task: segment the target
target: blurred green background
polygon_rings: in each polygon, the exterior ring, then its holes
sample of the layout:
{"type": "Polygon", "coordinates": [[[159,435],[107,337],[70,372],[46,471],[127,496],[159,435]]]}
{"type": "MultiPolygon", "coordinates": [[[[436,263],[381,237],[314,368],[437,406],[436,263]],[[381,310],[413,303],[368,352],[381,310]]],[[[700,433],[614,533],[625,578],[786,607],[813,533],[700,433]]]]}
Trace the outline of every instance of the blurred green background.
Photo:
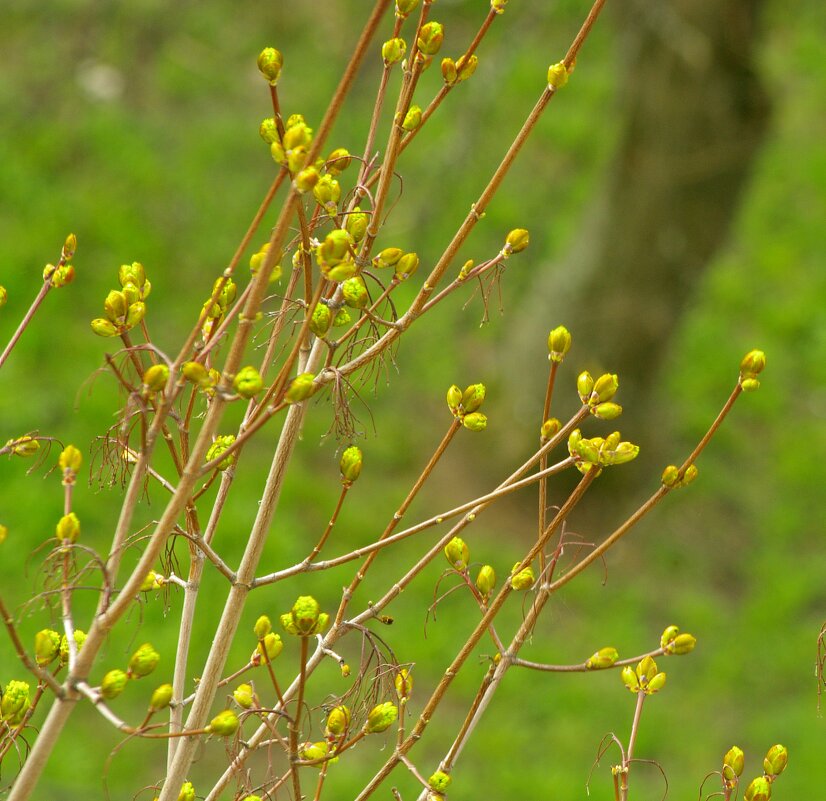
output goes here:
{"type": "MultiPolygon", "coordinates": [[[[817,712],[816,639],[826,611],[821,529],[826,510],[820,454],[826,449],[826,277],[822,231],[826,210],[826,61],[823,57],[823,9],[813,0],[789,8],[774,0],[764,4],[754,45],[757,70],[772,107],[769,126],[723,246],[699,275],[662,342],[664,357],[651,365],[643,412],[623,423],[622,434],[669,462],[684,459],[728,396],[743,352],[761,346],[769,362],[759,393],[745,396],[700,462],[700,481],[667,499],[607,560],[553,598],[523,657],[570,664],[611,643],[626,657],[656,647],[662,628],[674,622],[699,637],[694,655],[667,660],[668,686],[646,708],[636,754],[661,763],[673,798],[690,799],[733,742],[746,749],[748,774],[757,775],[767,746],[783,741],[792,755],[774,798],[815,797],[824,780],[824,724],[817,712]]],[[[4,10],[0,91],[0,281],[10,296],[0,315],[0,343],[7,341],[69,230],[79,235],[75,283],[51,294],[0,375],[0,438],[36,430],[82,446],[93,476],[75,492],[86,545],[106,549],[121,497],[94,459],[96,439],[114,422],[121,399],[111,377],[96,373],[110,344],[88,330],[122,262],[143,261],[153,285],[147,321],[158,345],[172,353],[240,239],[276,169],[256,130],[270,103],[254,59],[266,44],[283,50],[282,108],[317,125],[369,5],[365,0],[311,4],[135,1],[124,5],[62,0],[38,5],[14,1],[4,10]]],[[[442,397],[449,384],[487,383],[490,426],[484,434],[462,433],[408,516],[411,522],[488,490],[532,452],[541,406],[547,330],[564,321],[576,343],[560,375],[557,414],[573,409],[578,346],[600,323],[585,300],[569,305],[567,257],[590,232],[582,221],[611,164],[625,114],[623,85],[648,78],[629,69],[610,7],[583,50],[571,85],[556,99],[461,256],[481,260],[496,252],[510,227],[530,229],[530,250],[510,260],[502,285],[503,316],[494,293],[490,323],[480,329],[481,305],[460,293],[404,336],[396,361],[354,406],[364,435],[365,470],[337,526],[332,553],[367,542],[384,526],[450,422],[442,397]],[[529,344],[516,346],[515,332],[530,331],[529,344]]],[[[580,0],[564,0],[551,6],[513,2],[481,46],[479,72],[453,94],[400,162],[404,190],[380,242],[418,251],[426,267],[438,257],[542,89],[547,64],[560,58],[587,10],[580,0]]],[[[510,672],[457,767],[449,798],[580,798],[603,734],[627,737],[634,705],[615,672],[564,676],[510,672]]],[[[0,521],[10,529],[0,564],[3,599],[19,610],[25,642],[49,621],[41,605],[22,606],[43,587],[43,549],[63,505],[53,454],[29,476],[22,460],[0,461],[0,521]]],[[[37,792],[41,798],[103,798],[105,772],[111,798],[126,798],[163,777],[166,751],[158,743],[132,743],[108,759],[119,738],[87,708],[77,710],[37,792]]],[[[270,537],[262,571],[299,560],[324,527],[340,488],[328,403],[312,408],[270,537]]],[[[401,662],[416,662],[416,712],[478,617],[468,598],[453,594],[424,632],[425,613],[443,565],[433,564],[390,609],[396,624],[382,631],[401,662]]],[[[165,657],[155,677],[130,687],[113,705],[126,719],[138,721],[154,684],[170,679],[181,596],[151,597],[108,644],[98,674],[124,663],[135,646],[150,639],[165,657]]],[[[473,561],[493,563],[502,577],[532,541],[536,498],[528,492],[493,508],[467,531],[473,561]]],[[[592,489],[585,514],[569,522],[586,540],[600,540],[656,487],[662,463],[639,460],[592,489]]],[[[216,546],[231,564],[238,562],[277,434],[269,427],[246,452],[216,546]]],[[[312,592],[331,609],[350,574],[345,570],[259,590],[250,602],[230,664],[241,664],[255,645],[250,626],[258,614],[286,612],[297,594],[312,592]]],[[[425,776],[436,768],[487,665],[470,659],[414,756],[425,776]]],[[[381,65],[371,57],[328,144],[360,152],[381,65]]],[[[445,53],[458,57],[483,18],[487,3],[440,0],[431,16],[446,23],[445,53]]],[[[329,797],[349,798],[390,752],[391,737],[380,754],[370,741],[330,770],[329,797]]],[[[226,590],[210,574],[199,602],[192,673],[203,663],[226,590]]],[[[358,606],[385,591],[395,566],[422,548],[413,541],[383,559],[357,599],[358,606]]],[[[221,743],[206,743],[191,776],[196,788],[209,788],[224,755],[221,743]]],[[[317,706],[345,689],[333,664],[318,673],[308,701],[317,706]]],[[[632,796],[658,799],[665,788],[655,767],[635,767],[632,796]]],[[[0,645],[0,684],[24,675],[6,639],[0,645]]],[[[591,798],[611,799],[610,756],[593,774],[591,798]]],[[[425,74],[416,98],[424,105],[442,82],[436,68],[425,74]]],[[[148,524],[164,499],[154,488],[138,522],[148,524]]],[[[415,798],[415,781],[400,770],[392,777],[406,799],[415,798]]],[[[502,617],[502,636],[520,621],[517,598],[502,617]]],[[[294,643],[281,656],[285,676],[296,662],[294,643]]],[[[92,594],[78,601],[78,620],[91,612],[92,594]]],[[[1,776],[6,783],[17,772],[12,754],[1,776]]],[[[565,481],[552,488],[552,503],[564,499],[565,481]]],[[[357,643],[342,650],[357,665],[357,643]]],[[[613,369],[610,351],[598,366],[613,369]]]]}

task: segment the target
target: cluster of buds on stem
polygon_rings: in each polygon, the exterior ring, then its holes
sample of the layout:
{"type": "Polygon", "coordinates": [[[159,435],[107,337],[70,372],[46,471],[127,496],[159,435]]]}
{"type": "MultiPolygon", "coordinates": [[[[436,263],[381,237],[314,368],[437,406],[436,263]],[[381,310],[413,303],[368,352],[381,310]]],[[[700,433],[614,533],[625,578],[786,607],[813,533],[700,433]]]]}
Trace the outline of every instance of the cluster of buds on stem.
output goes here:
{"type": "Polygon", "coordinates": [[[64,486],[74,485],[79,470],[82,463],[82,455],[79,449],[73,445],[69,445],[64,448],[59,457],[58,464],[62,473],[62,482],[64,486]]]}
{"type": "Polygon", "coordinates": [[[629,690],[634,693],[641,693],[648,695],[658,692],[664,685],[666,681],[666,673],[658,671],[656,663],[652,657],[646,656],[637,664],[636,669],[628,665],[623,668],[621,674],[622,681],[629,690]]]}
{"type": "Polygon", "coordinates": [[[679,628],[675,625],[671,625],[666,628],[661,636],[660,645],[666,655],[684,655],[693,651],[697,642],[696,637],[689,633],[681,633],[679,628]]]}
{"type": "Polygon", "coordinates": [[[40,442],[31,435],[24,435],[19,437],[14,437],[8,440],[0,451],[13,455],[23,457],[31,457],[38,453],[40,446],[40,442]]]}
{"type": "Polygon", "coordinates": [[[300,596],[294,604],[290,612],[281,615],[280,620],[282,627],[290,634],[301,637],[308,637],[316,635],[325,629],[329,621],[329,615],[320,611],[320,606],[313,596],[300,596]]]}
{"type": "MultiPolygon", "coordinates": [[[[270,250],[270,243],[266,242],[250,258],[249,266],[252,275],[256,276],[267,258],[270,250]]],[[[283,256],[283,252],[279,251],[272,260],[273,264],[268,280],[270,284],[277,282],[282,276],[282,271],[281,260],[283,256]]]]}
{"type": "Polygon", "coordinates": [[[511,230],[507,235],[505,244],[500,254],[503,259],[509,258],[511,254],[519,253],[526,249],[530,242],[530,236],[528,230],[519,228],[511,230]]]}
{"type": "Polygon", "coordinates": [[[406,280],[414,275],[418,269],[420,261],[416,252],[406,252],[402,249],[397,247],[388,247],[379,252],[372,260],[373,266],[380,269],[391,267],[394,269],[394,278],[398,281],[402,281],[406,280]]]}
{"type": "Polygon", "coordinates": [[[577,377],[577,389],[582,403],[588,406],[591,414],[601,420],[612,420],[618,417],[622,412],[622,407],[612,401],[618,389],[618,376],[614,374],[603,374],[598,379],[594,380],[588,371],[584,371],[577,377]]]}
{"type": "Polygon", "coordinates": [[[474,53],[468,57],[465,53],[455,61],[449,57],[443,58],[441,65],[441,70],[446,86],[453,86],[470,78],[476,70],[478,65],[478,58],[474,53]]]}
{"type": "Polygon", "coordinates": [[[253,628],[258,641],[256,648],[251,657],[251,661],[254,665],[258,665],[272,662],[279,656],[283,649],[283,644],[280,635],[272,631],[272,625],[269,617],[265,615],[261,615],[257,620],[253,628]]]}
{"type": "MultiPolygon", "coordinates": [[[[768,751],[763,761],[763,775],[755,778],[748,785],[744,793],[744,801],[770,801],[773,783],[785,769],[788,762],[788,749],[781,744],[775,744],[768,751]]],[[[745,761],[744,752],[738,746],[733,746],[724,756],[721,774],[724,793],[727,797],[737,788],[744,769],[745,761]]]]}
{"type": "Polygon", "coordinates": [[[741,362],[740,367],[739,383],[742,389],[747,392],[755,391],[759,388],[760,383],[757,377],[765,368],[766,364],[766,358],[764,352],[759,350],[752,350],[744,356],[741,362]]]}
{"type": "Polygon", "coordinates": [[[455,384],[448,389],[446,398],[448,407],[455,418],[460,421],[465,428],[472,431],[483,431],[487,425],[487,416],[479,411],[486,395],[486,390],[484,384],[478,383],[467,387],[464,392],[455,384]]]}
{"type": "Polygon", "coordinates": [[[577,469],[584,474],[588,473],[590,469],[597,468],[597,476],[604,467],[623,464],[635,459],[639,452],[639,446],[627,441],[621,441],[621,432],[614,432],[605,437],[584,438],[580,430],[576,428],[569,437],[568,444],[569,455],[574,459],[577,469]]]}
{"type": "MultiPolygon", "coordinates": [[[[313,129],[309,127],[302,114],[293,114],[286,120],[283,137],[279,137],[277,130],[269,132],[271,155],[275,162],[285,167],[294,175],[299,175],[306,165],[309,147],[313,138],[313,129]]],[[[300,190],[309,191],[314,187],[318,180],[318,170],[312,166],[312,174],[302,176],[300,190]]]]}
{"type": "Polygon", "coordinates": [[[30,688],[27,682],[16,680],[10,680],[0,694],[0,718],[8,727],[16,727],[22,723],[31,705],[30,688]]]}
{"type": "Polygon", "coordinates": [[[203,319],[202,326],[202,334],[205,341],[210,339],[224,319],[230,305],[235,299],[237,295],[237,287],[231,278],[220,277],[214,283],[210,298],[204,303],[202,315],[203,319]]]}
{"type": "Polygon", "coordinates": [[[110,337],[123,335],[143,320],[146,312],[145,300],[151,290],[151,284],[146,278],[145,269],[140,262],[121,265],[118,275],[122,290],[110,290],[104,302],[104,317],[91,320],[91,329],[99,336],[110,337]]]}

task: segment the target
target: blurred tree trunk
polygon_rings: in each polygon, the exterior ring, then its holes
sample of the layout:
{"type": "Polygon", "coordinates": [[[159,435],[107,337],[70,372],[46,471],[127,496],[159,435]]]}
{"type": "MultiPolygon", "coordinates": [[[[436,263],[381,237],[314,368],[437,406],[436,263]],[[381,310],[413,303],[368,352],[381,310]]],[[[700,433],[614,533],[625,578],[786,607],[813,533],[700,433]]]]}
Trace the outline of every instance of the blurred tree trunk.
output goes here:
{"type": "Polygon", "coordinates": [[[619,104],[624,114],[618,146],[598,200],[586,215],[571,252],[554,268],[537,271],[537,280],[522,305],[531,329],[513,332],[520,341],[504,343],[511,353],[521,352],[538,319],[570,325],[574,335],[576,364],[620,374],[624,429],[639,432],[643,418],[649,422],[660,366],[667,355],[670,335],[677,328],[705,267],[725,241],[768,122],[768,99],[753,68],[760,0],[638,0],[613,7],[619,28],[619,104]]]}

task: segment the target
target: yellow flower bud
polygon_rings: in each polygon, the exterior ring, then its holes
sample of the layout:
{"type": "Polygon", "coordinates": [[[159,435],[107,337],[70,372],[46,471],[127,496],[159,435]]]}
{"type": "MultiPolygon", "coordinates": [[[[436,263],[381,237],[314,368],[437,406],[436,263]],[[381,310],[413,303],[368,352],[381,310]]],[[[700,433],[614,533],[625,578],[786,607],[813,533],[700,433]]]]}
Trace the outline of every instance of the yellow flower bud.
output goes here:
{"type": "Polygon", "coordinates": [[[382,59],[387,66],[397,63],[404,58],[406,51],[406,44],[403,38],[392,38],[384,42],[381,49],[382,59]]]}
{"type": "Polygon", "coordinates": [[[130,678],[139,678],[147,676],[154,671],[161,657],[151,644],[145,643],[135,651],[130,659],[127,672],[130,678]]]}
{"type": "Polygon", "coordinates": [[[356,446],[349,446],[343,453],[340,462],[340,470],[342,478],[342,482],[349,485],[358,478],[362,470],[363,456],[361,450],[356,446]]]}
{"type": "Polygon", "coordinates": [[[349,726],[350,722],[350,711],[346,706],[341,705],[333,708],[328,715],[326,723],[326,732],[328,735],[339,736],[345,733],[349,726]]]}
{"type": "Polygon", "coordinates": [[[97,318],[92,320],[90,324],[93,331],[96,335],[106,337],[116,336],[119,333],[117,328],[111,321],[101,318],[97,318]]]}
{"type": "Polygon", "coordinates": [[[170,373],[168,365],[161,363],[150,366],[146,371],[145,370],[142,380],[144,386],[150,391],[162,391],[166,386],[170,373]]]}
{"type": "Polygon", "coordinates": [[[332,324],[333,316],[329,307],[323,303],[320,302],[314,307],[309,324],[309,327],[312,333],[319,337],[324,337],[328,332],[332,324]]]}
{"type": "Polygon", "coordinates": [[[370,300],[369,294],[364,279],[360,276],[355,276],[345,280],[342,284],[342,291],[345,304],[351,308],[358,309],[365,309],[370,300]]]}
{"type": "Polygon", "coordinates": [[[348,150],[342,147],[333,150],[326,158],[325,163],[328,174],[333,175],[338,175],[349,167],[352,159],[348,150]]]}
{"type": "Polygon", "coordinates": [[[58,632],[50,629],[44,629],[35,634],[35,645],[34,647],[36,662],[40,667],[44,667],[50,664],[58,656],[59,652],[61,637],[58,632]]]}
{"type": "Polygon", "coordinates": [[[408,132],[414,131],[420,126],[422,119],[422,109],[416,104],[410,106],[410,107],[401,124],[402,129],[408,132]]]}
{"type": "Polygon", "coordinates": [[[545,441],[549,440],[558,433],[561,427],[560,421],[556,418],[550,418],[542,424],[540,432],[541,439],[545,441]]]}
{"type": "Polygon", "coordinates": [[[452,781],[451,776],[443,771],[438,770],[429,777],[428,782],[429,787],[436,792],[441,793],[445,793],[452,781]]]}
{"type": "Polygon", "coordinates": [[[590,670],[606,669],[612,667],[619,657],[617,650],[612,647],[603,647],[586,660],[586,668],[590,670]]]}
{"type": "Polygon", "coordinates": [[[279,656],[283,649],[283,643],[279,635],[273,632],[268,632],[262,639],[256,648],[256,653],[259,661],[267,662],[271,662],[279,656]]]}
{"type": "Polygon", "coordinates": [[[725,755],[723,761],[723,769],[722,771],[724,780],[728,783],[733,783],[735,778],[742,775],[744,768],[744,752],[738,746],[732,746],[725,755]]]}
{"type": "Polygon", "coordinates": [[[535,577],[533,569],[531,565],[517,572],[520,563],[516,562],[512,568],[510,581],[513,589],[519,591],[526,590],[532,587],[535,582],[535,577]]]}
{"type": "Polygon", "coordinates": [[[366,723],[364,729],[367,734],[380,733],[386,731],[394,722],[397,718],[398,714],[398,708],[392,702],[388,701],[374,707],[370,712],[366,723]]]}
{"type": "Polygon", "coordinates": [[[303,401],[313,393],[315,376],[311,373],[304,373],[297,376],[291,383],[284,396],[284,400],[288,403],[295,403],[303,401]]]}
{"type": "Polygon", "coordinates": [[[451,566],[460,571],[465,570],[469,562],[469,548],[463,539],[457,536],[451,539],[444,548],[444,554],[451,566]]]}
{"type": "Polygon", "coordinates": [[[80,523],[76,514],[72,512],[60,518],[56,526],[56,535],[57,539],[64,543],[76,541],[80,534],[80,523]]]}
{"type": "Polygon", "coordinates": [[[561,363],[571,346],[572,342],[571,334],[565,326],[560,325],[550,331],[548,338],[549,359],[554,362],[561,363]]]}
{"type": "Polygon", "coordinates": [[[403,668],[399,670],[394,679],[395,690],[399,700],[406,700],[411,697],[413,688],[413,676],[407,668],[403,668]]]}
{"type": "Polygon", "coordinates": [[[253,706],[254,702],[253,690],[251,684],[243,683],[238,686],[233,692],[233,696],[236,702],[244,709],[249,709],[253,706]]]}
{"type": "Polygon", "coordinates": [[[177,801],[195,801],[196,795],[195,789],[191,782],[185,782],[182,786],[177,801]]]}
{"type": "Polygon", "coordinates": [[[766,777],[761,776],[752,780],[745,792],[744,797],[744,801],[768,801],[771,797],[771,784],[766,777]]]}
{"type": "Polygon", "coordinates": [[[769,749],[763,763],[764,772],[769,776],[777,776],[783,772],[788,762],[788,752],[785,746],[780,744],[776,744],[769,749]]]}
{"type": "Polygon", "coordinates": [[[224,710],[212,719],[207,728],[211,733],[223,737],[227,737],[233,735],[239,726],[239,720],[235,713],[231,710],[224,710]]]}
{"type": "Polygon", "coordinates": [[[569,76],[569,72],[566,68],[564,62],[558,62],[550,66],[548,70],[547,79],[548,86],[551,90],[555,91],[562,88],[567,84],[569,76]]]}
{"type": "Polygon", "coordinates": [[[69,445],[64,448],[59,457],[58,463],[60,468],[64,474],[68,472],[72,473],[76,473],[79,469],[82,463],[82,455],[79,449],[73,445],[69,445]]]}
{"type": "Polygon", "coordinates": [[[496,582],[496,577],[494,568],[490,565],[483,565],[480,569],[475,582],[477,588],[484,598],[491,593],[495,586],[496,582]]]}
{"type": "Polygon", "coordinates": [[[288,633],[303,637],[315,635],[325,628],[329,620],[329,614],[320,612],[320,606],[313,596],[300,596],[294,604],[290,612],[281,616],[282,625],[288,633]]]}
{"type": "Polygon", "coordinates": [[[513,253],[519,253],[528,247],[530,239],[529,232],[525,229],[514,229],[507,234],[505,246],[503,252],[506,258],[513,253]]]}
{"type": "Polygon", "coordinates": [[[283,57],[280,51],[271,47],[267,47],[260,52],[257,61],[257,65],[260,72],[265,79],[273,86],[277,85],[283,66],[283,57]]]}
{"type": "Polygon", "coordinates": [[[432,56],[436,54],[441,47],[444,36],[443,26],[439,22],[431,21],[421,27],[417,40],[417,48],[426,56],[432,56]]]}
{"type": "Polygon", "coordinates": [[[154,690],[150,699],[149,710],[155,712],[162,710],[170,705],[173,693],[173,688],[171,684],[167,683],[161,685],[154,690]]]}
{"type": "Polygon", "coordinates": [[[476,432],[485,430],[487,426],[487,419],[486,415],[480,412],[472,412],[474,413],[466,414],[462,419],[462,424],[468,430],[476,432]]]}
{"type": "Polygon", "coordinates": [[[236,375],[233,381],[233,387],[238,394],[243,398],[249,399],[253,397],[263,389],[263,380],[256,368],[249,366],[244,366],[236,375]]]}
{"type": "Polygon", "coordinates": [[[268,634],[272,631],[272,626],[270,618],[265,615],[261,615],[256,621],[253,628],[256,636],[259,640],[263,639],[268,634]]]}

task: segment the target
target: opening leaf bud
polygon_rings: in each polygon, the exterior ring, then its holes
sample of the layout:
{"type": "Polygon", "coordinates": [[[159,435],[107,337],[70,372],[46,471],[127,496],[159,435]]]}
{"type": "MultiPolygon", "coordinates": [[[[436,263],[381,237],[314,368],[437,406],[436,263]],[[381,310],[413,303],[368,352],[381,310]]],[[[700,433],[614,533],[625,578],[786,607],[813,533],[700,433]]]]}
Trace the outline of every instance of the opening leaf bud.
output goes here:
{"type": "Polygon", "coordinates": [[[56,535],[57,539],[63,542],[75,542],[78,538],[80,534],[80,523],[76,514],[72,512],[61,517],[56,526],[56,535]]]}
{"type": "Polygon", "coordinates": [[[195,789],[191,782],[186,781],[182,786],[177,801],[195,801],[196,795],[195,789]]]}
{"type": "MultiPolygon", "coordinates": [[[[61,638],[59,653],[59,662],[62,666],[68,664],[70,652],[68,640],[65,633],[61,638]]],[[[79,652],[82,648],[87,636],[85,632],[76,628],[73,632],[73,639],[76,652],[79,652]]]]}
{"type": "Polygon", "coordinates": [[[211,733],[218,736],[227,737],[233,735],[239,726],[239,721],[234,711],[230,710],[224,710],[212,719],[207,728],[211,733]]]}
{"type": "Polygon", "coordinates": [[[416,9],[419,3],[419,0],[396,0],[396,16],[402,19],[406,18],[411,13],[416,9]]]}
{"type": "Polygon", "coordinates": [[[626,665],[621,672],[621,678],[626,687],[632,692],[636,693],[640,691],[640,686],[638,677],[634,669],[630,665],[626,665]]]}
{"type": "Polygon", "coordinates": [[[666,683],[666,672],[659,672],[652,677],[647,683],[644,691],[648,694],[652,694],[658,692],[666,683]]]}
{"type": "Polygon", "coordinates": [[[740,371],[741,375],[755,376],[762,372],[765,368],[766,364],[766,360],[765,353],[760,350],[752,350],[745,355],[742,360],[740,366],[740,371]]]}
{"type": "Polygon", "coordinates": [[[462,402],[463,394],[460,388],[456,385],[452,385],[448,390],[446,396],[447,404],[451,412],[455,416],[460,416],[461,410],[460,406],[462,402]]]}
{"type": "Polygon", "coordinates": [[[277,658],[283,649],[283,643],[279,635],[273,632],[268,632],[258,644],[255,652],[258,656],[258,662],[271,662],[277,658]]]}
{"type": "Polygon", "coordinates": [[[30,698],[30,688],[27,682],[15,680],[10,680],[7,684],[0,700],[0,718],[10,726],[15,726],[20,723],[31,705],[30,698]]]}
{"type": "Polygon", "coordinates": [[[251,685],[247,683],[241,683],[233,692],[234,699],[242,709],[250,709],[254,703],[253,690],[251,685]]]}
{"type": "Polygon", "coordinates": [[[150,698],[149,711],[154,712],[160,711],[168,707],[171,703],[173,692],[173,688],[171,684],[167,683],[161,685],[154,690],[150,698]]]}
{"type": "Polygon", "coordinates": [[[497,15],[501,15],[504,11],[507,4],[508,0],[491,0],[491,8],[497,15]]]}
{"type": "Polygon", "coordinates": [[[403,38],[392,38],[384,42],[381,49],[382,58],[386,66],[398,63],[404,58],[406,51],[406,44],[403,38]]]}
{"type": "Polygon", "coordinates": [[[257,638],[261,640],[272,631],[272,626],[270,618],[265,615],[261,615],[254,625],[254,632],[257,638]]]}
{"type": "Polygon", "coordinates": [[[469,548],[463,539],[457,536],[451,539],[445,547],[444,552],[445,556],[452,567],[459,571],[463,571],[467,568],[469,561],[469,548]]]}
{"type": "Polygon", "coordinates": [[[300,402],[309,397],[313,392],[315,376],[311,373],[304,373],[297,376],[291,383],[284,396],[284,400],[289,404],[300,402]]]}
{"type": "Polygon", "coordinates": [[[680,633],[669,644],[666,648],[666,654],[684,655],[689,653],[694,650],[697,641],[695,637],[689,633],[680,633]]]}
{"type": "Polygon", "coordinates": [[[100,692],[103,697],[108,700],[112,700],[121,694],[125,688],[128,681],[128,676],[122,669],[114,669],[107,672],[103,677],[100,688],[100,692]]]}
{"type": "Polygon", "coordinates": [[[62,249],[62,258],[67,261],[72,258],[76,251],[77,245],[77,238],[74,233],[70,233],[65,240],[62,249]]]}
{"type": "Polygon", "coordinates": [[[74,280],[75,274],[75,270],[71,264],[65,264],[56,268],[52,274],[51,279],[51,285],[55,288],[59,288],[68,285],[74,280]]]}
{"type": "Polygon", "coordinates": [[[398,714],[398,708],[392,702],[388,701],[374,707],[370,712],[366,723],[364,729],[367,734],[380,733],[385,731],[396,721],[398,714]]]}
{"type": "Polygon", "coordinates": [[[342,482],[349,485],[357,479],[361,473],[363,460],[362,451],[356,446],[349,446],[343,453],[340,462],[340,469],[342,482]]]}
{"type": "Polygon", "coordinates": [[[433,56],[440,50],[444,37],[443,27],[439,22],[431,21],[421,27],[417,40],[417,48],[426,56],[433,56]]]}
{"type": "Polygon", "coordinates": [[[118,335],[118,328],[111,322],[103,318],[94,318],[90,324],[93,331],[96,335],[106,337],[112,337],[118,335]]]}
{"type": "Polygon", "coordinates": [[[612,647],[603,647],[586,660],[586,669],[593,670],[606,669],[612,667],[619,657],[618,651],[612,647]]]}
{"type": "Polygon", "coordinates": [[[429,787],[436,792],[443,793],[447,790],[452,780],[451,776],[443,771],[439,770],[429,777],[428,782],[429,787]]]}
{"type": "Polygon", "coordinates": [[[127,671],[130,678],[142,678],[152,673],[155,669],[160,659],[160,655],[150,643],[145,643],[138,648],[133,654],[129,662],[127,671]]]}
{"type": "Polygon", "coordinates": [[[494,569],[491,565],[486,564],[481,567],[476,579],[475,584],[482,596],[487,597],[492,591],[496,584],[496,577],[494,569]]]}
{"type": "Polygon", "coordinates": [[[384,249],[377,254],[372,261],[373,266],[380,268],[395,266],[404,254],[404,251],[400,248],[394,247],[390,247],[384,249]]]}
{"type": "Polygon", "coordinates": [[[458,82],[458,72],[455,61],[449,57],[444,57],[441,62],[441,70],[444,81],[447,86],[452,86],[458,82]]]}
{"type": "Polygon", "coordinates": [[[280,51],[271,47],[267,47],[262,50],[257,59],[257,66],[262,75],[272,86],[276,85],[280,77],[283,65],[283,57],[280,51]]]}
{"type": "Polygon", "coordinates": [[[78,471],[82,463],[82,455],[79,449],[72,445],[68,445],[61,453],[58,462],[59,466],[64,473],[70,472],[75,473],[78,471]]]}
{"type": "Polygon", "coordinates": [[[591,393],[596,396],[595,402],[600,404],[611,400],[617,392],[618,386],[618,376],[615,374],[606,374],[601,375],[595,382],[591,393]]]}
{"type": "Polygon", "coordinates": [[[609,421],[617,418],[622,412],[622,407],[618,404],[611,402],[606,402],[602,403],[599,403],[591,407],[591,414],[592,414],[599,419],[609,421]]]}
{"type": "Polygon", "coordinates": [[[358,309],[364,309],[368,305],[370,298],[364,279],[360,276],[354,276],[342,282],[342,291],[345,304],[351,308],[358,309]]]}
{"type": "Polygon", "coordinates": [[[277,125],[274,118],[265,118],[261,123],[259,127],[259,133],[264,142],[270,145],[281,141],[278,133],[277,125]]]}
{"type": "MultiPolygon", "coordinates": [[[[235,435],[218,435],[208,449],[205,458],[205,462],[210,462],[223,455],[235,441],[235,435]]],[[[229,468],[235,462],[235,452],[228,454],[217,466],[217,470],[223,471],[229,468]]]]}
{"type": "Polygon", "coordinates": [[[144,372],[142,380],[144,386],[150,391],[154,392],[163,390],[167,383],[170,373],[169,368],[166,364],[160,363],[151,366],[144,372]]]}
{"type": "Polygon", "coordinates": [[[329,620],[329,614],[320,612],[320,606],[313,596],[300,596],[294,604],[290,612],[282,615],[280,619],[282,625],[288,633],[303,637],[314,636],[325,628],[329,620]]]}
{"type": "Polygon", "coordinates": [[[319,178],[313,189],[313,195],[316,200],[321,206],[334,212],[341,195],[341,188],[340,183],[328,174],[319,178]]]}
{"type": "Polygon", "coordinates": [[[535,577],[533,569],[531,565],[517,572],[518,567],[522,563],[518,562],[512,567],[510,583],[513,589],[519,591],[530,589],[533,585],[535,581],[535,577]]]}
{"type": "Polygon", "coordinates": [[[352,213],[348,214],[344,224],[346,230],[352,237],[355,242],[359,242],[363,239],[366,232],[369,221],[369,216],[366,212],[362,212],[360,207],[356,207],[352,213]]]}
{"type": "Polygon", "coordinates": [[[486,387],[480,383],[469,385],[462,395],[461,404],[463,413],[469,413],[477,411],[481,406],[486,396],[486,387]]]}
{"type": "Polygon", "coordinates": [[[331,310],[323,303],[320,302],[314,307],[309,324],[309,327],[312,333],[319,337],[324,337],[331,327],[333,318],[331,310]]]}
{"type": "Polygon", "coordinates": [[[244,366],[236,375],[233,381],[233,387],[238,394],[243,398],[249,399],[253,397],[263,389],[263,380],[256,368],[249,366],[244,366]]]}

